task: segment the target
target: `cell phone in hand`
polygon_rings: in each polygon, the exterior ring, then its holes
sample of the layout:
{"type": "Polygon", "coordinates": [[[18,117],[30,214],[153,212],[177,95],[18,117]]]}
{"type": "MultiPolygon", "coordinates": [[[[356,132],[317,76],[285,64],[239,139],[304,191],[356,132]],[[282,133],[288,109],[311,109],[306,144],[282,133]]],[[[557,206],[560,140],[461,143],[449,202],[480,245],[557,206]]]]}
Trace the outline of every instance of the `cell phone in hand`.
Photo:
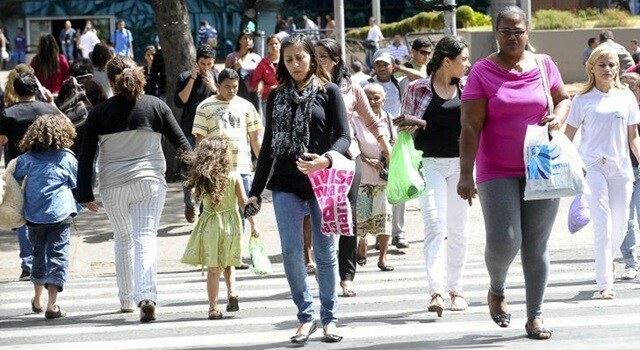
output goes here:
{"type": "Polygon", "coordinates": [[[259,196],[256,203],[252,203],[245,206],[244,211],[243,213],[245,218],[251,217],[256,215],[260,210],[261,206],[261,199],[259,196]]]}

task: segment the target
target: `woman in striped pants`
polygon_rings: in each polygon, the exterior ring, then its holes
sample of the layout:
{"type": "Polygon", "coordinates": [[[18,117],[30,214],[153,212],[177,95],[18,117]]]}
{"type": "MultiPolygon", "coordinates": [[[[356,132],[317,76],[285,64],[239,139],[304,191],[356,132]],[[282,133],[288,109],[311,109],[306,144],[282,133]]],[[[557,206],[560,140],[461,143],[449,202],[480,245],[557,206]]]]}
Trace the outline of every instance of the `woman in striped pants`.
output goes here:
{"type": "Polygon", "coordinates": [[[157,299],[156,273],[157,267],[157,231],[164,203],[167,187],[164,177],[166,166],[161,144],[162,135],[167,137],[179,150],[192,150],[188,142],[167,105],[156,97],[144,94],[145,78],[132,59],[124,57],[116,57],[107,62],[106,69],[108,78],[115,95],[92,109],[84,126],[85,133],[79,162],[77,200],[93,212],[98,210],[91,184],[94,157],[99,146],[99,190],[105,210],[114,231],[116,271],[120,302],[120,311],[124,313],[133,312],[136,305],[140,308],[140,321],[145,322],[156,320],[155,307],[157,299]]]}

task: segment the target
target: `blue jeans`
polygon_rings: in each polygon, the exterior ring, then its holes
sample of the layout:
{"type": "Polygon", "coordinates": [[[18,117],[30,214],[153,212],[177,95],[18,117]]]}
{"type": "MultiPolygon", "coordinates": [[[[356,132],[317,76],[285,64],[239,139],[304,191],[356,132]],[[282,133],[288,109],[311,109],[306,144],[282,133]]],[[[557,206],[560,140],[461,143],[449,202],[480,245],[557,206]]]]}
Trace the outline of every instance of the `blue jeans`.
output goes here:
{"type": "Polygon", "coordinates": [[[637,179],[640,172],[640,168],[634,168],[635,180],[633,184],[633,188],[632,197],[630,203],[630,208],[628,224],[628,230],[620,248],[625,264],[625,268],[631,268],[638,269],[640,266],[635,254],[636,238],[636,234],[635,232],[638,227],[638,219],[640,212],[640,180],[637,179]]]}
{"type": "Polygon", "coordinates": [[[32,244],[29,239],[29,231],[26,224],[16,229],[17,234],[19,242],[19,246],[20,250],[19,255],[22,261],[21,266],[22,270],[30,274],[32,270],[33,250],[32,244]]]}
{"type": "Polygon", "coordinates": [[[63,44],[62,46],[63,50],[63,54],[66,56],[67,60],[71,61],[74,60],[74,52],[75,46],[71,44],[63,44]]]}
{"type": "Polygon", "coordinates": [[[69,222],[59,224],[36,226],[29,227],[29,238],[33,247],[33,264],[31,274],[31,280],[36,285],[44,285],[46,289],[51,285],[57,286],[59,291],[62,291],[68,275],[70,238],[71,231],[69,222]]]}
{"type": "Polygon", "coordinates": [[[20,64],[25,63],[26,59],[26,53],[22,51],[14,51],[13,53],[13,57],[16,64],[20,64]]]}
{"type": "Polygon", "coordinates": [[[319,287],[319,296],[321,304],[320,313],[322,326],[337,321],[336,313],[338,304],[336,289],[338,278],[338,268],[334,236],[326,236],[320,232],[321,213],[315,198],[305,201],[293,193],[273,191],[273,203],[281,244],[284,268],[293,300],[298,310],[297,317],[300,323],[307,323],[315,320],[313,304],[313,298],[310,285],[310,278],[307,274],[303,252],[304,247],[302,229],[304,217],[308,207],[311,214],[312,226],[312,244],[317,267],[316,274],[319,287]]]}

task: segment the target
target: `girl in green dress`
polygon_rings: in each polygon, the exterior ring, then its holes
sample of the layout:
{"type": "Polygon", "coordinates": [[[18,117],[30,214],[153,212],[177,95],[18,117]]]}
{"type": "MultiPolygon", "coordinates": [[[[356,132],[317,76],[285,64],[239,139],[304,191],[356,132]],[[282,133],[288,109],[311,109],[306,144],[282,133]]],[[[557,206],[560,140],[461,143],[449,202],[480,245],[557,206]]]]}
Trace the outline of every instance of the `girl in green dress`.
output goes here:
{"type": "MultiPolygon", "coordinates": [[[[218,307],[219,281],[222,271],[225,278],[228,300],[226,308],[228,312],[239,311],[238,296],[234,291],[235,285],[235,267],[241,265],[241,241],[242,225],[238,207],[244,208],[247,199],[239,174],[230,172],[232,162],[230,149],[227,140],[221,137],[207,137],[191,152],[186,153],[182,159],[191,166],[183,186],[195,189],[195,196],[198,201],[202,201],[204,208],[191,234],[181,261],[186,264],[207,266],[207,290],[209,302],[209,319],[221,319],[222,314],[218,307]]],[[[256,232],[252,218],[247,218],[252,232],[256,232]]]]}

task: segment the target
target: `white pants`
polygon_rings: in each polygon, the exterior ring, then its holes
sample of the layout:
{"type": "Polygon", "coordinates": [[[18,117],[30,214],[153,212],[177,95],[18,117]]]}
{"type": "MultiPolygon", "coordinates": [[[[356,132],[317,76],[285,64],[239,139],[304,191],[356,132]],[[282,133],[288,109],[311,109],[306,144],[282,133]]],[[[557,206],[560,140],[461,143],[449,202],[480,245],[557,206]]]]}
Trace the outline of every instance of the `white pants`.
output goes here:
{"type": "Polygon", "coordinates": [[[460,293],[463,286],[463,272],[466,260],[467,248],[467,235],[466,230],[468,214],[468,202],[460,197],[457,193],[457,185],[460,174],[459,158],[423,158],[423,172],[426,185],[426,189],[419,199],[424,225],[424,245],[423,250],[426,268],[427,284],[430,295],[435,293],[444,294],[445,290],[444,283],[443,251],[441,247],[446,238],[446,249],[447,253],[446,266],[446,292],[454,291],[460,293]]]}
{"type": "Polygon", "coordinates": [[[629,204],[632,192],[632,181],[622,175],[612,166],[611,161],[604,161],[588,166],[586,180],[592,193],[586,196],[590,208],[591,218],[594,229],[594,247],[596,271],[596,281],[598,290],[613,288],[614,277],[613,272],[613,260],[620,247],[627,229],[627,224],[629,213],[629,204]]]}
{"type": "Polygon", "coordinates": [[[157,301],[157,231],[164,204],[167,189],[165,184],[152,180],[143,180],[117,187],[105,189],[100,191],[104,207],[114,232],[116,273],[121,308],[134,308],[143,300],[157,301]]]}

